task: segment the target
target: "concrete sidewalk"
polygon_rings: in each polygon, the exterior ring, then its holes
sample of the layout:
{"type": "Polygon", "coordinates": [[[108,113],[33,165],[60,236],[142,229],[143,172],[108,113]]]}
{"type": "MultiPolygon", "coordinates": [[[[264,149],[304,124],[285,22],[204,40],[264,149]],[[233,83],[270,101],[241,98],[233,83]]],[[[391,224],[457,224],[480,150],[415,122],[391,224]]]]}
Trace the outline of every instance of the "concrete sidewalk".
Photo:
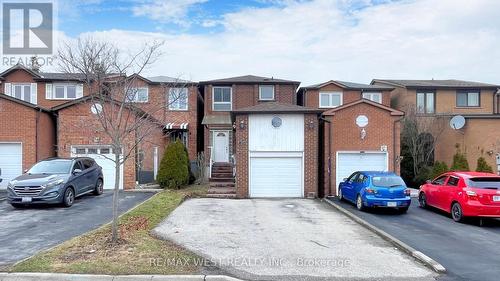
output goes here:
{"type": "Polygon", "coordinates": [[[349,279],[398,280],[404,279],[433,280],[438,275],[406,254],[398,250],[391,244],[319,200],[291,199],[267,200],[263,199],[241,200],[209,199],[192,199],[185,202],[154,230],[155,235],[174,242],[217,264],[219,268],[239,278],[257,280],[322,280],[326,279],[341,280],[349,279]]]}
{"type": "Polygon", "coordinates": [[[147,281],[151,280],[158,281],[239,281],[239,279],[234,278],[221,275],[122,275],[120,276],[104,275],[68,274],[54,273],[0,273],[0,281],[131,281],[135,280],[140,281],[147,281]]]}

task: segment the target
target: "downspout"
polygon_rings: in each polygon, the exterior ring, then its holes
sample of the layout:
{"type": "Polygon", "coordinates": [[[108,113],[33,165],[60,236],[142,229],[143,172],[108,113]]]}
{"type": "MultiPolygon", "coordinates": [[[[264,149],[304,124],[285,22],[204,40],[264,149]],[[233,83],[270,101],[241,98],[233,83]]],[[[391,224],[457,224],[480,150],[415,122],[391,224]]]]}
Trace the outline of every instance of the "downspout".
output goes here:
{"type": "Polygon", "coordinates": [[[328,123],[328,150],[327,148],[328,154],[328,160],[327,164],[328,170],[328,195],[329,197],[332,193],[331,176],[331,128],[332,122],[323,117],[320,117],[320,121],[321,120],[327,123],[328,123]]]}
{"type": "MultiPolygon", "coordinates": [[[[393,172],[397,173],[396,172],[396,166],[398,162],[398,160],[396,157],[397,154],[396,141],[397,136],[396,131],[396,125],[397,123],[402,121],[403,119],[403,117],[394,121],[393,126],[393,172]]],[[[400,129],[399,136],[401,133],[401,126],[400,129]]],[[[399,148],[400,150],[401,144],[401,143],[400,143],[399,148]]]]}
{"type": "Polygon", "coordinates": [[[500,93],[500,89],[499,87],[495,93],[493,101],[494,99],[494,114],[498,114],[500,113],[499,106],[500,93]]]}
{"type": "Polygon", "coordinates": [[[39,158],[39,133],[38,135],[39,127],[39,121],[41,112],[41,108],[40,107],[38,111],[36,111],[36,112],[35,137],[35,153],[36,161],[37,163],[40,159],[39,158]]]}

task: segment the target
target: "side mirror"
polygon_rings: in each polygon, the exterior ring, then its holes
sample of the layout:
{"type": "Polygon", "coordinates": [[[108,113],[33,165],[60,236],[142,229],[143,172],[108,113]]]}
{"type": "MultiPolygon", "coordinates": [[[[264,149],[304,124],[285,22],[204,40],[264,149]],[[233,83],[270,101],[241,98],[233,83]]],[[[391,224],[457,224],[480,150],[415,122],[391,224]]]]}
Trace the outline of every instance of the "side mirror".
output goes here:
{"type": "Polygon", "coordinates": [[[431,184],[433,182],[430,180],[426,180],[426,184],[431,184]]]}
{"type": "Polygon", "coordinates": [[[73,175],[77,175],[81,173],[83,171],[80,169],[76,169],[73,171],[73,175]]]}
{"type": "Polygon", "coordinates": [[[346,182],[348,179],[349,178],[343,178],[343,182],[346,182]]]}

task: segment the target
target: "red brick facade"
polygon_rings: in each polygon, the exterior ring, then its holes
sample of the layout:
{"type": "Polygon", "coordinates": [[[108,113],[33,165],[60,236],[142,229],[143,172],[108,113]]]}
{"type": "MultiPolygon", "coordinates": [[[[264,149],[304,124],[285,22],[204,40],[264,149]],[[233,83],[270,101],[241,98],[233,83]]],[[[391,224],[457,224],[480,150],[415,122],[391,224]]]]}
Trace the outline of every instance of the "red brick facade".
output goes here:
{"type": "Polygon", "coordinates": [[[336,157],[338,151],[381,151],[381,146],[387,146],[388,160],[388,170],[393,171],[399,174],[400,130],[400,120],[403,113],[389,108],[383,108],[367,102],[354,102],[352,106],[346,105],[337,109],[330,110],[324,113],[325,119],[329,122],[324,122],[324,137],[323,142],[324,150],[324,186],[322,187],[325,195],[335,195],[337,183],[336,180],[336,157]],[[361,129],[356,124],[356,118],[361,114],[367,116],[369,121],[365,128],[366,136],[363,140],[361,137],[361,129]],[[331,175],[328,174],[328,167],[331,166],[331,175]]]}

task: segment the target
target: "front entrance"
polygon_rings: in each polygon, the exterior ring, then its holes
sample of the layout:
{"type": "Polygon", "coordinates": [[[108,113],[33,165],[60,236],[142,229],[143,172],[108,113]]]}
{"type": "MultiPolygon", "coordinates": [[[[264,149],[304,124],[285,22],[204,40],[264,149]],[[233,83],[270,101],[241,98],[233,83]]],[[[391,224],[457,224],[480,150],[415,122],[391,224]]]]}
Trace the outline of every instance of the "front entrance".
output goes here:
{"type": "Polygon", "coordinates": [[[213,131],[213,141],[214,157],[213,161],[216,162],[229,162],[229,131],[213,131]]]}

